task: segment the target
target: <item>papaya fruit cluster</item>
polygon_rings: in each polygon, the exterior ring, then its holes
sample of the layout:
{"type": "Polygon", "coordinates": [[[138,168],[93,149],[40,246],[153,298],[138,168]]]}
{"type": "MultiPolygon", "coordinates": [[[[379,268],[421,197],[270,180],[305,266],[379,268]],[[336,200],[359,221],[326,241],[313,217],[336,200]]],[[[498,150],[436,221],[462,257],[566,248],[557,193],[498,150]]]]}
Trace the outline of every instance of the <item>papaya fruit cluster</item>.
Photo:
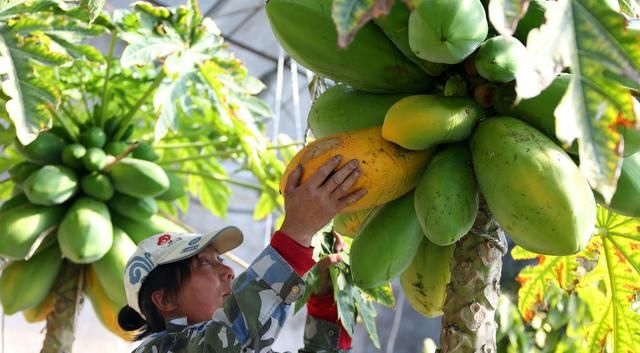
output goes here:
{"type": "Polygon", "coordinates": [[[512,37],[499,36],[489,25],[485,8],[480,0],[422,0],[411,10],[401,1],[396,1],[389,14],[366,23],[347,48],[339,49],[331,11],[332,0],[267,0],[266,11],[275,35],[290,56],[321,76],[336,82],[313,102],[308,118],[309,127],[317,139],[306,146],[292,159],[281,181],[282,189],[289,173],[300,163],[304,168],[303,181],[333,155],[340,154],[344,163],[352,159],[359,159],[362,175],[354,189],[367,188],[369,193],[346,209],[332,221],[335,230],[354,239],[351,249],[352,274],[356,285],[369,289],[398,277],[408,300],[417,311],[427,316],[441,315],[456,242],[472,230],[482,199],[500,225],[516,244],[536,253],[552,255],[571,255],[585,247],[595,230],[596,202],[627,216],[640,216],[640,131],[630,128],[619,131],[624,141],[624,161],[617,191],[610,204],[605,204],[591,189],[576,163],[578,152],[576,146],[561,146],[556,136],[554,112],[567,88],[571,74],[562,74],[537,97],[515,103],[514,79],[519,66],[526,60],[525,43],[528,31],[543,24],[546,6],[543,0],[534,0],[512,37]]]}
{"type": "Polygon", "coordinates": [[[22,311],[26,319],[31,322],[45,319],[53,306],[52,286],[65,259],[79,265],[86,266],[84,290],[104,325],[110,330],[124,338],[131,338],[117,326],[117,312],[126,302],[123,279],[126,262],[135,249],[136,243],[149,236],[160,232],[185,230],[158,214],[157,200],[172,201],[185,194],[181,179],[153,162],[159,158],[150,145],[145,143],[128,143],[125,139],[113,140],[114,129],[102,129],[96,126],[84,126],[75,141],[58,128],[43,132],[30,144],[23,145],[16,141],[15,148],[25,160],[9,169],[9,174],[16,187],[15,196],[0,206],[0,256],[12,260],[0,275],[0,300],[7,315],[22,311]]]}

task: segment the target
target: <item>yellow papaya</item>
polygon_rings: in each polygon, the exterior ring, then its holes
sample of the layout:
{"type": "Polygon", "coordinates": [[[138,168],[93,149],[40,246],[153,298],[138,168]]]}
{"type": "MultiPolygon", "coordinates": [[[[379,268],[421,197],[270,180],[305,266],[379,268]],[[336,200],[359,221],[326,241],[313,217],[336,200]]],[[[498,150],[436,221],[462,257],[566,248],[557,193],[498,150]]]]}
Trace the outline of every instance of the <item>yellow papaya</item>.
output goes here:
{"type": "Polygon", "coordinates": [[[111,301],[107,295],[104,289],[99,282],[94,269],[87,266],[85,274],[85,282],[84,291],[91,302],[97,317],[102,324],[110,331],[126,341],[133,341],[135,336],[135,332],[126,331],[121,328],[118,323],[118,313],[121,307],[111,301]]]}
{"type": "Polygon", "coordinates": [[[343,213],[339,214],[334,218],[333,223],[333,227],[335,231],[344,236],[347,236],[352,238],[355,236],[366,219],[373,210],[373,208],[368,208],[362,210],[350,213],[343,213]]]}
{"type": "Polygon", "coordinates": [[[409,150],[421,150],[430,148],[442,143],[462,141],[470,135],[478,120],[484,117],[484,109],[474,100],[467,98],[451,97],[431,95],[414,95],[402,99],[394,104],[387,112],[382,129],[382,135],[385,140],[395,143],[409,150]]]}
{"type": "Polygon", "coordinates": [[[427,317],[434,317],[442,315],[442,310],[446,297],[446,287],[450,280],[450,266],[456,245],[452,245],[441,247],[431,242],[427,239],[423,239],[417,252],[408,268],[400,275],[400,283],[404,294],[411,306],[418,312],[427,317]]]}
{"type": "Polygon", "coordinates": [[[305,182],[312,175],[326,162],[335,155],[343,155],[339,168],[354,158],[359,161],[359,167],[362,173],[358,181],[353,187],[352,192],[363,187],[369,191],[363,198],[343,209],[341,213],[347,213],[369,208],[386,203],[403,195],[415,187],[418,179],[424,170],[432,154],[432,150],[410,151],[382,139],[380,127],[373,127],[349,132],[339,133],[314,141],[298,152],[288,165],[280,182],[280,191],[283,192],[289,175],[300,163],[303,168],[301,182],[305,182]]]}

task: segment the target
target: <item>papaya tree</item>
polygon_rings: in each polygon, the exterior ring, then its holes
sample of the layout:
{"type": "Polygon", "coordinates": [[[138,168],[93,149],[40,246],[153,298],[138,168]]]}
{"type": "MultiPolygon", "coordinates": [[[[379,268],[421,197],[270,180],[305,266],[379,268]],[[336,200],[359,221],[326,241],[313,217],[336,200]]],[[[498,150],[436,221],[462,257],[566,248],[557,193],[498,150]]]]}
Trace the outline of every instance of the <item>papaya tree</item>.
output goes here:
{"type": "MultiPolygon", "coordinates": [[[[357,285],[365,291],[399,276],[404,293],[415,310],[429,317],[443,315],[439,352],[497,352],[496,334],[509,329],[496,327],[495,312],[499,305],[502,257],[508,250],[508,238],[517,244],[511,255],[516,259],[537,259],[537,265],[525,268],[516,279],[521,284],[517,306],[525,323],[549,311],[550,287],[577,296],[587,309],[580,327],[570,326],[575,352],[636,352],[640,346],[639,303],[640,264],[637,251],[640,247],[640,133],[638,93],[640,89],[639,8],[635,1],[567,0],[554,1],[478,0],[385,0],[267,0],[266,10],[273,32],[290,57],[336,84],[316,97],[309,114],[309,126],[317,140],[304,147],[285,171],[285,177],[300,161],[306,169],[302,179],[335,153],[359,160],[362,176],[355,188],[366,187],[370,193],[334,220],[334,228],[354,238],[345,275],[333,285],[339,288],[357,285]],[[427,157],[416,162],[414,154],[423,152],[427,157]]],[[[340,316],[350,326],[349,309],[359,307],[337,293],[340,316]]],[[[549,351],[565,351],[569,344],[561,344],[549,351]]]]}
{"type": "Polygon", "coordinates": [[[9,176],[0,181],[0,233],[2,237],[0,256],[5,264],[0,279],[0,301],[6,314],[22,312],[28,321],[47,320],[43,352],[71,352],[77,314],[84,297],[88,299],[105,327],[123,338],[132,337],[117,326],[117,311],[126,304],[122,283],[125,263],[139,241],[157,232],[190,230],[176,216],[187,211],[191,199],[195,199],[216,216],[225,217],[233,187],[247,188],[260,194],[256,215],[257,219],[282,208],[276,181],[285,169],[277,154],[279,148],[291,148],[295,145],[271,146],[264,136],[264,126],[271,113],[267,105],[256,96],[265,88],[227,49],[215,22],[202,16],[195,0],[170,10],[141,1],[111,15],[101,12],[103,1],[9,0],[0,2],[0,60],[2,87],[0,98],[0,174],[9,176]],[[101,53],[87,41],[100,35],[111,38],[108,53],[101,53]],[[119,39],[127,44],[120,56],[115,56],[115,44],[119,39]],[[257,182],[241,181],[236,175],[248,171],[257,182]],[[230,173],[223,163],[234,165],[237,169],[230,173]]]}

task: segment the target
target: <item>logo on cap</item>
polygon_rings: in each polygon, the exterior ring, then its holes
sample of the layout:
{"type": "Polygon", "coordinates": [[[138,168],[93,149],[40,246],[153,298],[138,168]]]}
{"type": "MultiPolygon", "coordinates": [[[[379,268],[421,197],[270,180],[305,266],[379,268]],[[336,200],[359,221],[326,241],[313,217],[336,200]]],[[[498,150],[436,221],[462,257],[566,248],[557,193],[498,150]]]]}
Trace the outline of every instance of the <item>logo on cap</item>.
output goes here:
{"type": "Polygon", "coordinates": [[[171,241],[171,235],[167,234],[163,234],[163,235],[159,237],[157,241],[157,245],[160,246],[171,241]]]}

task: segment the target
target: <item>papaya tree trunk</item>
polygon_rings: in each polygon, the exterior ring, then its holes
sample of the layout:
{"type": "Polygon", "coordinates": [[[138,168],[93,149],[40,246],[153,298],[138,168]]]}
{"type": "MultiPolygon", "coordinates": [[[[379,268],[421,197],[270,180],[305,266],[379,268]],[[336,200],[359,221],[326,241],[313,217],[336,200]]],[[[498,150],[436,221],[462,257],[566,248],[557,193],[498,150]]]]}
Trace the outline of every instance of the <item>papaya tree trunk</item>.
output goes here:
{"type": "Polygon", "coordinates": [[[53,285],[52,290],[55,297],[54,307],[47,317],[46,330],[46,334],[41,353],[70,353],[74,339],[76,320],[81,307],[83,295],[82,295],[84,267],[65,260],[58,276],[53,285]]]}
{"type": "Polygon", "coordinates": [[[495,311],[498,304],[499,288],[502,266],[502,256],[507,252],[507,245],[504,233],[493,218],[485,202],[481,198],[479,211],[474,225],[470,232],[457,243],[451,267],[451,281],[447,288],[447,294],[443,310],[442,326],[440,340],[441,346],[440,353],[496,353],[496,332],[495,311]]]}

